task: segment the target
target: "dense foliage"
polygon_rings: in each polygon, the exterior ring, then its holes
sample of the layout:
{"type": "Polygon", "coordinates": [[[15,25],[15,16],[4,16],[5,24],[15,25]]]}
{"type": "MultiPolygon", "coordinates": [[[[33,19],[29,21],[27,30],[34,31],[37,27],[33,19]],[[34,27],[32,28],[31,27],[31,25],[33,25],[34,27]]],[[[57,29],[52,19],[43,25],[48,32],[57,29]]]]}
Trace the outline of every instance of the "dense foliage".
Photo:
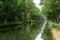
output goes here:
{"type": "Polygon", "coordinates": [[[31,26],[31,22],[33,24],[33,22],[35,19],[33,17],[34,14],[36,14],[36,13],[38,14],[39,12],[38,11],[39,9],[38,9],[34,6],[34,3],[32,2],[32,0],[29,0],[29,1],[28,0],[2,0],[0,1],[0,23],[1,25],[0,26],[1,28],[4,28],[9,26],[9,27],[11,26],[11,27],[13,27],[13,25],[19,25],[20,22],[20,25],[22,25],[22,26],[27,26],[30,25],[31,26]],[[38,13],[37,13],[38,12],[38,13]],[[34,19],[34,20],[33,19],[34,19]],[[12,23],[11,22],[12,22],[12,23]],[[10,26],[9,25],[10,25],[10,26]]]}
{"type": "MultiPolygon", "coordinates": [[[[42,35],[43,40],[54,40],[52,35],[51,31],[48,26],[46,28],[45,26],[44,33],[42,35]]],[[[47,23],[47,25],[48,25],[48,24],[47,23]]]]}
{"type": "Polygon", "coordinates": [[[51,29],[54,28],[59,28],[60,29],[58,26],[57,22],[58,23],[60,23],[60,0],[41,0],[41,3],[39,4],[43,5],[42,10],[42,14],[43,12],[46,16],[48,20],[46,26],[46,27],[43,34],[43,39],[46,40],[54,40],[53,37],[54,33],[52,36],[51,29]],[[49,30],[49,28],[50,28],[50,29],[49,30]]]}
{"type": "Polygon", "coordinates": [[[0,0],[0,40],[35,40],[36,35],[40,32],[42,24],[43,25],[45,19],[44,19],[43,14],[41,14],[40,10],[38,8],[35,7],[35,5],[32,0],[0,0]],[[2,32],[3,32],[3,33],[2,32]],[[1,33],[2,33],[2,34],[1,33]]]}
{"type": "Polygon", "coordinates": [[[59,19],[60,15],[59,17],[60,13],[60,0],[41,0],[41,5],[44,5],[43,9],[42,7],[43,12],[47,17],[48,19],[54,21],[58,22],[60,18],[59,19]]]}

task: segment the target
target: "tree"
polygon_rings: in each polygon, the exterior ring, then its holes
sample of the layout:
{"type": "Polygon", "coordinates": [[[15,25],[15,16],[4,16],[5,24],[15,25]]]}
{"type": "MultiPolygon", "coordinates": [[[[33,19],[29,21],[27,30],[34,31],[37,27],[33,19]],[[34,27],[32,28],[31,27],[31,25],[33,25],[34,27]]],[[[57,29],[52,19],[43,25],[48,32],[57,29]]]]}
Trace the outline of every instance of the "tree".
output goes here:
{"type": "Polygon", "coordinates": [[[35,6],[35,5],[32,0],[0,0],[0,32],[3,34],[1,40],[30,40],[35,40],[36,35],[40,32],[41,28],[41,27],[43,24],[45,19],[44,18],[42,14],[38,8],[36,7],[35,6]],[[8,34],[10,35],[6,36],[8,32],[8,34]],[[5,36],[5,38],[3,39],[3,36],[5,36]],[[5,33],[4,34],[4,32],[5,32],[5,33]],[[6,39],[6,38],[7,38],[8,39],[6,39]]]}
{"type": "Polygon", "coordinates": [[[60,0],[51,0],[53,1],[49,0],[42,0],[44,1],[41,0],[41,4],[45,5],[44,6],[42,9],[44,14],[46,14],[48,19],[53,21],[57,21],[57,18],[60,13],[59,14],[60,8],[60,2],[59,4],[60,0]]]}

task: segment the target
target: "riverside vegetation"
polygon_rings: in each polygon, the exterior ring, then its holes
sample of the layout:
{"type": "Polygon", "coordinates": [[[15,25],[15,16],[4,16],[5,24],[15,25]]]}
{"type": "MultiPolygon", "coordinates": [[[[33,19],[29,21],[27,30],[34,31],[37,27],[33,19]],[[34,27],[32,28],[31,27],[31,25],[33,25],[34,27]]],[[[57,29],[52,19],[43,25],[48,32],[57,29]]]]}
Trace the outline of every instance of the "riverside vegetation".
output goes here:
{"type": "Polygon", "coordinates": [[[43,12],[46,16],[48,21],[46,22],[48,23],[46,28],[45,29],[44,34],[43,32],[43,36],[44,40],[53,40],[52,37],[53,39],[52,31],[51,33],[52,28],[55,28],[60,29],[60,26],[57,25],[60,23],[60,0],[41,0],[41,3],[39,4],[44,5],[42,9],[42,14],[43,12]],[[49,28],[50,28],[50,29],[49,30],[49,28]]]}
{"type": "Polygon", "coordinates": [[[46,27],[43,34],[42,38],[45,40],[53,40],[53,35],[52,37],[51,29],[48,28],[54,28],[59,27],[60,28],[59,26],[58,26],[54,24],[59,24],[60,22],[60,0],[54,0],[50,1],[52,0],[48,0],[44,1],[46,0],[41,0],[40,6],[41,5],[45,5],[42,7],[42,11],[40,11],[36,6],[35,8],[35,3],[34,5],[33,0],[0,0],[0,40],[35,40],[35,36],[36,37],[39,32],[40,34],[40,31],[44,22],[45,19],[44,18],[43,13],[45,15],[48,21],[46,22],[49,24],[46,24],[46,27]]]}
{"type": "Polygon", "coordinates": [[[44,20],[44,16],[43,15],[37,7],[35,7],[35,5],[32,0],[0,0],[0,40],[35,40],[35,38],[40,31],[45,19],[44,20]]]}

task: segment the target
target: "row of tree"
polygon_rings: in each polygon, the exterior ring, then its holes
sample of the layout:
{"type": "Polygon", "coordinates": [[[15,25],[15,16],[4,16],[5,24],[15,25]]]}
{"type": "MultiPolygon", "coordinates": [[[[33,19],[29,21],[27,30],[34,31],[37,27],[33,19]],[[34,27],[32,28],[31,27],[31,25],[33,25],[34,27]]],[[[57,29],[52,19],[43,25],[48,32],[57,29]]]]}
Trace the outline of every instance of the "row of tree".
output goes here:
{"type": "Polygon", "coordinates": [[[60,0],[41,0],[41,5],[44,5],[43,9],[42,7],[43,12],[47,17],[48,19],[54,21],[55,22],[59,22],[60,18],[59,19],[60,15],[60,0]]]}
{"type": "Polygon", "coordinates": [[[10,30],[10,26],[12,29],[12,26],[15,30],[15,26],[17,30],[17,26],[18,26],[22,28],[26,28],[26,30],[30,29],[31,26],[36,24],[37,21],[41,19],[39,18],[43,19],[43,16],[40,11],[36,6],[35,8],[35,5],[32,0],[0,0],[0,28],[2,28],[7,29],[4,27],[8,27],[10,30]],[[19,25],[20,25],[21,26],[19,26],[19,25]]]}

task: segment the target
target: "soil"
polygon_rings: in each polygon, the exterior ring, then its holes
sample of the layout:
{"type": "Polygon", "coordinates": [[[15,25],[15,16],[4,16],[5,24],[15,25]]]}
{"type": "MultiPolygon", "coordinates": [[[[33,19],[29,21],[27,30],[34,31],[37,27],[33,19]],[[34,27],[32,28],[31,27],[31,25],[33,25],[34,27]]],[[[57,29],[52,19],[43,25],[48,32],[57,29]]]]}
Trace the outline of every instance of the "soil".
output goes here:
{"type": "Polygon", "coordinates": [[[54,40],[60,40],[60,30],[56,29],[57,28],[52,28],[52,34],[54,38],[54,40]]]}

